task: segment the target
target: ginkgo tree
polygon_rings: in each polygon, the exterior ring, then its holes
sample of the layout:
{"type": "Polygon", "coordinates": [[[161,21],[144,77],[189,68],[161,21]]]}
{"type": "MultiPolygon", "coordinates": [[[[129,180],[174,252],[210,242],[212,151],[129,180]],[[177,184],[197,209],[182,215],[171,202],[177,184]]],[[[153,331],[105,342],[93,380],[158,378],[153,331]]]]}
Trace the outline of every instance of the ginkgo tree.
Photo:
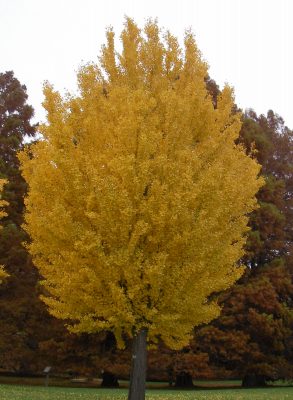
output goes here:
{"type": "Polygon", "coordinates": [[[129,399],[144,399],[146,360],[146,343],[154,344],[161,340],[175,350],[187,344],[194,326],[209,321],[218,316],[220,309],[211,294],[224,290],[241,276],[242,268],[237,261],[242,258],[247,229],[247,216],[256,206],[255,194],[263,182],[258,178],[259,165],[245,153],[241,145],[235,144],[241,126],[240,115],[233,108],[233,91],[226,85],[219,95],[216,107],[206,88],[207,65],[202,59],[191,31],[186,32],[183,50],[171,32],[161,32],[156,21],[148,21],[142,30],[128,17],[121,35],[122,49],[120,53],[115,50],[113,29],[107,29],[107,43],[102,48],[99,62],[82,66],[78,74],[79,94],[62,96],[48,83],[44,88],[47,122],[39,128],[43,138],[20,155],[24,177],[30,186],[26,203],[26,229],[32,239],[29,248],[47,291],[43,298],[53,315],[66,321],[73,332],[94,332],[105,330],[113,331],[120,346],[127,336],[134,339],[129,399]]]}
{"type": "MultiPolygon", "coordinates": [[[[7,202],[1,198],[1,194],[3,190],[3,186],[8,182],[4,179],[0,179],[0,219],[8,214],[3,210],[3,207],[7,205],[7,202]]],[[[3,266],[0,265],[0,283],[2,283],[3,279],[7,277],[8,275],[4,270],[3,266]]],[[[1,225],[0,228],[1,230],[1,225]]]]}

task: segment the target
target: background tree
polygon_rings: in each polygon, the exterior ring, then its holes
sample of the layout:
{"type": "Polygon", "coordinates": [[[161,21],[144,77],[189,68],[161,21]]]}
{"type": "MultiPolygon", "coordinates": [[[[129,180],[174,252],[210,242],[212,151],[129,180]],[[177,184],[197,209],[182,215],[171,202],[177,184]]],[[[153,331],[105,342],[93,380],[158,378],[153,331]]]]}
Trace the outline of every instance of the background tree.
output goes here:
{"type": "Polygon", "coordinates": [[[45,89],[48,124],[41,127],[44,140],[37,143],[21,156],[24,175],[30,188],[27,200],[26,228],[32,239],[30,251],[42,275],[47,294],[43,297],[55,317],[72,320],[71,329],[76,332],[113,331],[119,344],[123,335],[134,337],[134,353],[129,398],[139,400],[144,397],[146,358],[146,340],[155,344],[159,338],[170,347],[177,349],[188,343],[194,326],[215,318],[219,312],[217,302],[209,296],[230,286],[243,273],[237,262],[243,255],[244,236],[247,231],[247,215],[257,204],[254,196],[261,184],[258,164],[244,153],[242,146],[234,144],[240,130],[240,114],[232,113],[233,97],[230,89],[226,86],[218,98],[216,110],[206,88],[207,67],[201,59],[192,34],[186,33],[184,58],[175,38],[168,32],[161,41],[158,25],[148,21],[142,34],[133,21],[127,19],[121,36],[123,51],[117,57],[114,48],[114,32],[107,31],[108,44],[103,48],[99,66],[93,64],[83,67],[78,75],[80,96],[63,99],[48,84],[45,89]]]}
{"type": "Polygon", "coordinates": [[[262,173],[266,182],[257,195],[260,207],[252,213],[250,220],[251,229],[247,245],[247,251],[244,261],[248,267],[245,275],[239,283],[221,297],[220,302],[223,306],[221,317],[198,332],[196,341],[201,350],[209,353],[211,365],[223,367],[235,374],[242,376],[244,385],[264,385],[267,379],[289,378],[293,376],[292,359],[292,334],[293,330],[292,307],[293,288],[292,281],[292,227],[293,139],[292,131],[285,127],[282,119],[271,111],[265,116],[257,116],[253,111],[249,111],[244,118],[240,139],[248,151],[257,150],[255,155],[262,166],[262,173]]]}
{"type": "Polygon", "coordinates": [[[241,135],[241,141],[245,146],[249,153],[254,146],[256,150],[255,155],[262,166],[262,172],[266,181],[266,185],[262,188],[258,194],[258,199],[260,206],[252,215],[250,219],[250,224],[252,228],[247,245],[247,265],[252,268],[262,265],[271,261],[277,257],[281,257],[291,252],[293,235],[292,234],[292,224],[293,218],[292,214],[293,174],[293,134],[284,124],[283,119],[269,110],[267,117],[261,115],[259,118],[252,110],[246,114],[242,128],[241,135]]]}
{"type": "MultiPolygon", "coordinates": [[[[1,201],[3,187],[6,182],[5,180],[1,179],[0,180],[0,218],[1,218],[6,215],[6,212],[2,210],[3,207],[8,204],[8,203],[2,200],[1,201]]],[[[0,283],[2,283],[2,280],[7,277],[7,273],[4,271],[3,266],[0,265],[0,283]]],[[[1,226],[0,229],[2,228],[1,226]]]]}
{"type": "Polygon", "coordinates": [[[0,291],[0,370],[13,371],[20,373],[28,372],[40,368],[40,361],[37,350],[39,341],[47,332],[48,315],[43,304],[38,298],[38,274],[31,262],[31,257],[21,243],[29,238],[21,227],[23,220],[23,212],[24,206],[23,199],[26,192],[26,184],[20,173],[17,152],[22,149],[26,137],[34,138],[35,128],[30,122],[33,115],[33,109],[27,102],[26,88],[14,76],[13,71],[0,73],[0,179],[6,179],[7,183],[4,188],[2,198],[9,203],[5,208],[7,214],[2,220],[2,228],[0,236],[0,265],[4,265],[10,276],[1,286],[0,291]]]}

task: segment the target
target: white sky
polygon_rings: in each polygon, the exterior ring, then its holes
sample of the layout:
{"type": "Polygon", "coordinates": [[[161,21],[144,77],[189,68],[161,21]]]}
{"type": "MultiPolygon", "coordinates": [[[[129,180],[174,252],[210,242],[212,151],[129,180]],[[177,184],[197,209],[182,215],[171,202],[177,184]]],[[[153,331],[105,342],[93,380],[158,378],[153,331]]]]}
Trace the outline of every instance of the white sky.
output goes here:
{"type": "Polygon", "coordinates": [[[168,29],[182,41],[185,28],[191,27],[196,36],[198,45],[204,57],[210,65],[210,76],[222,87],[225,81],[234,87],[237,104],[243,108],[252,107],[259,113],[266,113],[268,109],[272,109],[283,117],[288,127],[293,128],[293,109],[290,95],[293,93],[293,0],[125,0],[0,0],[0,72],[13,69],[16,77],[27,86],[29,102],[35,109],[36,121],[45,119],[41,104],[42,100],[42,83],[47,79],[59,90],[76,90],[76,71],[82,62],[97,60],[101,45],[105,42],[105,27],[112,25],[117,35],[121,32],[124,15],[132,17],[142,27],[147,17],[158,17],[159,25],[168,29]]]}

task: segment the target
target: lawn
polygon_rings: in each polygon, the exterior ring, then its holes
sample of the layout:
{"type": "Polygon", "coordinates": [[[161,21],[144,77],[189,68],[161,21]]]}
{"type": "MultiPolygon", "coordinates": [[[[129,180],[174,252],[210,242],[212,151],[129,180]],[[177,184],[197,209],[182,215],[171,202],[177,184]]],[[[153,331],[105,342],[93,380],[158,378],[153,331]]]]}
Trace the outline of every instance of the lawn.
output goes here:
{"type": "MultiPolygon", "coordinates": [[[[15,385],[0,385],[0,399],[3,400],[127,400],[127,390],[123,389],[109,390],[111,389],[94,389],[76,388],[38,387],[15,385]]],[[[147,400],[293,400],[293,388],[284,387],[284,388],[248,389],[232,389],[200,390],[187,391],[165,390],[151,390],[147,391],[147,400]]]]}

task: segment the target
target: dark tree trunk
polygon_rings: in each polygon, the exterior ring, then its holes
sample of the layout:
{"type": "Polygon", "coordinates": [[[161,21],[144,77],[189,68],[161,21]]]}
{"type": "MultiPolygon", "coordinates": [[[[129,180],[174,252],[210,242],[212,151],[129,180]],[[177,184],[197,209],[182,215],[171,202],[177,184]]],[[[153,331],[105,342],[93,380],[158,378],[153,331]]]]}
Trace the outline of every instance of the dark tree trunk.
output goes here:
{"type": "Polygon", "coordinates": [[[106,371],[105,370],[102,374],[102,379],[101,387],[115,388],[119,387],[119,383],[117,378],[115,375],[110,372],[106,371]]]}
{"type": "Polygon", "coordinates": [[[141,329],[133,339],[133,343],[132,360],[129,391],[128,400],[145,400],[145,386],[146,376],[147,354],[147,329],[141,329]]]}
{"type": "Polygon", "coordinates": [[[186,388],[190,388],[194,386],[193,383],[192,377],[189,373],[185,372],[180,372],[180,373],[176,375],[175,387],[186,388]]]}
{"type": "Polygon", "coordinates": [[[261,375],[253,374],[246,374],[243,378],[242,382],[242,386],[245,387],[265,387],[266,385],[266,380],[265,376],[261,375]]]}
{"type": "Polygon", "coordinates": [[[167,370],[168,377],[168,381],[170,388],[173,384],[174,378],[174,371],[172,367],[170,366],[167,370]]]}

